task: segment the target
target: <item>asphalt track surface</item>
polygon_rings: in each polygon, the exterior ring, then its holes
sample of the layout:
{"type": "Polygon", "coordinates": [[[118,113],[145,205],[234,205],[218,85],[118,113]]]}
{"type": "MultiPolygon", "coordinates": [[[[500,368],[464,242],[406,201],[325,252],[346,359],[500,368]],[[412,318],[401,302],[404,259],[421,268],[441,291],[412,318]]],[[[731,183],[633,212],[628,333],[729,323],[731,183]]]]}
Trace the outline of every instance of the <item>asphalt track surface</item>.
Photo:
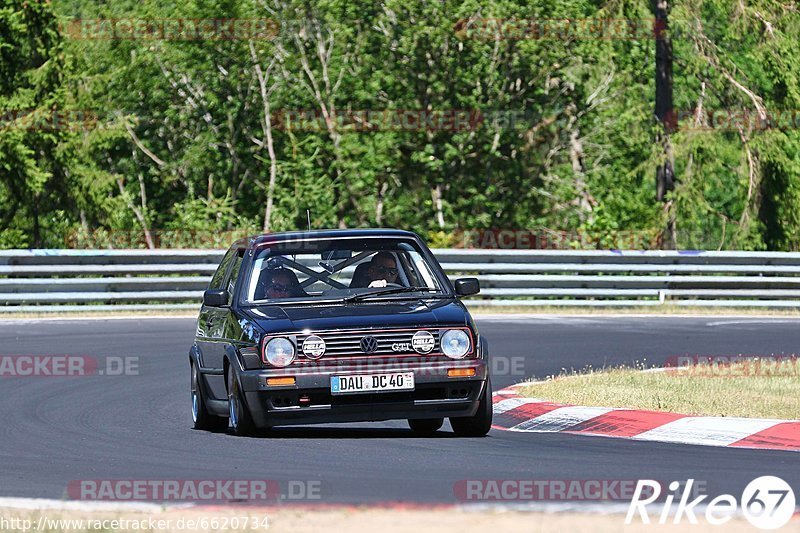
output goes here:
{"type": "MultiPolygon", "coordinates": [[[[739,494],[749,481],[761,475],[780,475],[800,494],[800,457],[797,453],[681,445],[559,434],[525,434],[494,430],[485,438],[454,438],[447,425],[432,438],[420,438],[411,433],[403,420],[395,422],[280,428],[267,438],[238,438],[229,434],[192,431],[189,406],[187,353],[194,336],[194,320],[182,318],[46,321],[0,321],[0,355],[83,355],[97,357],[139,357],[138,375],[73,377],[0,377],[0,496],[63,498],[70,481],[89,479],[161,480],[166,479],[271,479],[285,486],[291,481],[319,481],[321,503],[458,503],[452,487],[460,480],[633,480],[645,478],[669,481],[691,478],[704,482],[709,494],[739,494]]],[[[642,363],[659,365],[672,355],[792,354],[800,352],[800,320],[783,318],[667,317],[519,317],[478,319],[479,330],[490,340],[495,390],[534,375],[541,377],[567,368],[642,363]]]]}

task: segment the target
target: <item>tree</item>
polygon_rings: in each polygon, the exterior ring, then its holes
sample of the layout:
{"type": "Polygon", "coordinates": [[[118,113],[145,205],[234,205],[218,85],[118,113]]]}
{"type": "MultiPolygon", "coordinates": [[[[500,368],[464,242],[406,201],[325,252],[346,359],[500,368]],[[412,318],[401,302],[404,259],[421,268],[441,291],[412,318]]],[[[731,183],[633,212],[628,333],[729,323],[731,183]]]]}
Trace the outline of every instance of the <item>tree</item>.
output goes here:
{"type": "Polygon", "coordinates": [[[790,60],[800,54],[800,14],[794,5],[771,0],[623,0],[616,2],[533,0],[410,2],[397,1],[206,0],[171,6],[152,0],[103,3],[96,0],[64,0],[56,4],[62,33],[49,4],[13,2],[0,11],[0,97],[5,118],[12,113],[40,121],[56,112],[96,118],[96,124],[78,128],[5,127],[0,134],[0,246],[57,245],[70,234],[103,236],[85,245],[125,246],[108,237],[116,232],[131,236],[129,246],[193,245],[192,239],[178,238],[182,229],[207,232],[209,246],[227,233],[304,228],[309,209],[314,227],[395,226],[415,230],[443,245],[453,245],[460,230],[499,228],[537,229],[576,236],[568,246],[787,249],[800,247],[800,143],[794,110],[800,101],[800,68],[790,60]],[[155,24],[270,19],[280,30],[276,34],[227,38],[90,38],[81,28],[109,29],[119,19],[155,24]],[[595,35],[590,28],[610,31],[615,23],[623,35],[595,35]]]}
{"type": "Polygon", "coordinates": [[[60,147],[78,129],[86,126],[89,116],[69,113],[66,107],[67,97],[64,85],[66,66],[56,19],[48,3],[8,0],[0,10],[0,139],[0,241],[0,246],[36,247],[58,245],[50,234],[69,212],[74,216],[74,206],[67,191],[70,185],[60,147]]]}

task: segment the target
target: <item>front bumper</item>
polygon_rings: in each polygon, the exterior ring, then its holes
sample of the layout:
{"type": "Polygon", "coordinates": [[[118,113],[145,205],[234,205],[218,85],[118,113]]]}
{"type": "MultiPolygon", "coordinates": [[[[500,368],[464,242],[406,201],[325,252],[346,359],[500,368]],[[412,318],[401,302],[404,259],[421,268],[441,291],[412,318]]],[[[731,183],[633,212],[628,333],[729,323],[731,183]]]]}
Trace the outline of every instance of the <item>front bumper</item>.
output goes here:
{"type": "Polygon", "coordinates": [[[388,361],[362,360],[327,362],[322,364],[309,364],[288,369],[268,369],[241,371],[240,381],[245,401],[256,424],[261,427],[338,422],[380,421],[395,419],[436,418],[471,416],[475,414],[486,384],[487,370],[485,361],[480,359],[453,360],[438,359],[425,361],[388,361]],[[332,395],[330,388],[330,377],[338,375],[376,374],[414,371],[415,387],[414,391],[395,391],[332,395]],[[295,377],[295,386],[267,386],[267,378],[295,377]],[[448,369],[475,368],[475,375],[470,377],[448,377],[448,369]]]}

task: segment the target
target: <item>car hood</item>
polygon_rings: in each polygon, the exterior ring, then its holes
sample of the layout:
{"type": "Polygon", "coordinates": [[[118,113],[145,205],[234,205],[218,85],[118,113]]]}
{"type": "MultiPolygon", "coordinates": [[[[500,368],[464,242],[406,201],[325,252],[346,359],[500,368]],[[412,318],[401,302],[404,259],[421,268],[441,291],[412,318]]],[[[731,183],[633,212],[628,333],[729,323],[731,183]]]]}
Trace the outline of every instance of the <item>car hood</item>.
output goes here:
{"type": "Polygon", "coordinates": [[[345,305],[303,305],[265,306],[250,308],[247,313],[252,320],[267,334],[308,330],[317,331],[336,329],[358,329],[468,325],[468,313],[462,303],[456,299],[434,300],[410,300],[388,302],[363,302],[345,305]]]}

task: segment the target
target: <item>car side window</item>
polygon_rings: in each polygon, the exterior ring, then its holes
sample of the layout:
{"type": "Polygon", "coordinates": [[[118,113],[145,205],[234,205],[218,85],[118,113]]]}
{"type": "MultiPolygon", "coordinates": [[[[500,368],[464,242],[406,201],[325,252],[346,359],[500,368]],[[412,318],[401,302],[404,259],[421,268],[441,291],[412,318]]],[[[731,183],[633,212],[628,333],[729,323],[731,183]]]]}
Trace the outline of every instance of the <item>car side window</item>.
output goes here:
{"type": "Polygon", "coordinates": [[[236,284],[241,268],[243,261],[244,254],[244,250],[238,250],[233,261],[233,264],[229,278],[227,289],[229,296],[229,301],[232,301],[232,299],[236,284]]]}
{"type": "Polygon", "coordinates": [[[227,271],[230,264],[236,255],[236,249],[230,249],[225,255],[212,278],[208,288],[209,290],[222,289],[227,271]]]}

